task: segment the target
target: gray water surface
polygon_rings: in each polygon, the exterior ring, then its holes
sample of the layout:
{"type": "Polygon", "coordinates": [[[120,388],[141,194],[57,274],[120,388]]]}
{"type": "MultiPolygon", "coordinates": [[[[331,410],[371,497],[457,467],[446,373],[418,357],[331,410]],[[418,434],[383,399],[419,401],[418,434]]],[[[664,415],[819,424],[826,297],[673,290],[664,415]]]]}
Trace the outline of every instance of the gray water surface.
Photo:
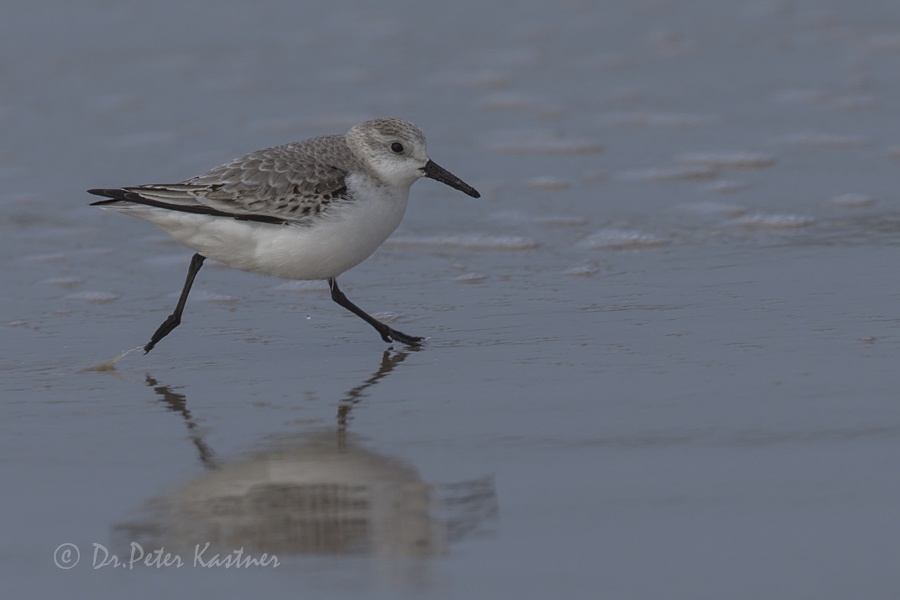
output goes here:
{"type": "Polygon", "coordinates": [[[900,409],[900,282],[896,267],[900,244],[900,6],[888,1],[598,2],[301,4],[272,1],[242,3],[13,3],[0,22],[0,258],[3,266],[0,432],[0,472],[5,506],[0,561],[5,598],[163,596],[357,598],[897,598],[900,593],[900,409]],[[423,127],[434,159],[481,191],[479,201],[427,180],[415,184],[408,213],[398,232],[369,260],[340,278],[348,297],[407,333],[429,336],[424,349],[388,348],[367,325],[331,302],[323,285],[280,281],[209,265],[200,272],[181,326],[149,355],[133,351],[109,371],[84,371],[144,342],[174,306],[191,254],[150,224],[89,208],[86,188],[182,180],[253,149],[346,129],[358,120],[383,115],[400,115],[423,127]],[[205,566],[192,558],[207,541],[215,552],[277,557],[279,565],[205,566]],[[128,564],[134,544],[161,555],[156,565],[128,564]]]}

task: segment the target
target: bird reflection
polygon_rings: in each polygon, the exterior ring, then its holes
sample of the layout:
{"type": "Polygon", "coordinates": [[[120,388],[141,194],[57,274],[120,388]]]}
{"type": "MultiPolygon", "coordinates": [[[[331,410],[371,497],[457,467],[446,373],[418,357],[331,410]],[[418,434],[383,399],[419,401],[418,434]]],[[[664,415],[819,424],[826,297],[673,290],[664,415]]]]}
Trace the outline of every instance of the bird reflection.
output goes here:
{"type": "Polygon", "coordinates": [[[375,373],[360,384],[348,391],[343,402],[340,403],[337,416],[338,432],[345,432],[348,418],[351,409],[365,397],[365,391],[380,381],[393,371],[396,366],[403,362],[412,351],[418,351],[418,348],[411,348],[405,351],[394,352],[389,349],[384,351],[382,357],[380,366],[375,373]]]}
{"type": "Polygon", "coordinates": [[[204,441],[201,431],[187,406],[187,401],[185,395],[175,392],[167,386],[159,385],[158,381],[148,374],[145,380],[147,385],[153,388],[156,393],[161,396],[161,400],[166,404],[168,409],[182,416],[188,429],[190,439],[197,449],[202,463],[209,468],[215,468],[216,464],[213,449],[204,441]]]}
{"type": "Polygon", "coordinates": [[[446,553],[449,542],[488,532],[497,518],[497,503],[493,480],[489,477],[445,485],[432,485],[424,482],[413,467],[399,459],[380,454],[361,446],[347,430],[350,413],[368,394],[371,388],[390,374],[415,350],[384,351],[376,372],[344,394],[338,405],[336,429],[300,435],[237,461],[217,460],[188,406],[187,397],[147,375],[146,382],[169,410],[181,416],[202,463],[209,471],[183,485],[171,495],[149,502],[140,520],[115,526],[113,535],[125,545],[135,541],[146,547],[191,547],[206,544],[229,551],[238,547],[258,553],[293,554],[370,554],[382,556],[426,556],[446,553]]]}

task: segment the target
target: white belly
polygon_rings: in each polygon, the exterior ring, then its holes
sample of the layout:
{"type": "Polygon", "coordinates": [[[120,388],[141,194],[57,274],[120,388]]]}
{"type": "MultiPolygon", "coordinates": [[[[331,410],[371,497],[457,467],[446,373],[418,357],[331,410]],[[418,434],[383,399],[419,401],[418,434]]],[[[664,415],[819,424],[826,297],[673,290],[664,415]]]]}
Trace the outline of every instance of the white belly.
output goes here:
{"type": "Polygon", "coordinates": [[[278,225],[182,212],[139,205],[109,206],[115,210],[150,221],[167,231],[177,241],[207,257],[238,269],[297,280],[325,279],[335,277],[366,259],[390,236],[400,223],[406,210],[409,190],[382,188],[366,195],[365,200],[335,203],[323,216],[313,218],[310,225],[278,225]]]}

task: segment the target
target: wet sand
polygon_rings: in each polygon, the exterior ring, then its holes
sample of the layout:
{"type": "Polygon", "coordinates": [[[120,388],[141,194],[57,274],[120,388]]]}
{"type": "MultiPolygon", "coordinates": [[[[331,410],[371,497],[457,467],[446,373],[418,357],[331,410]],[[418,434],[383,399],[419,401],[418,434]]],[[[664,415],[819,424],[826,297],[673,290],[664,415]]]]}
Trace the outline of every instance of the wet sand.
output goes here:
{"type": "Polygon", "coordinates": [[[900,11],[890,2],[759,1],[732,5],[696,0],[681,2],[526,4],[511,10],[471,3],[432,7],[409,2],[329,8],[266,2],[249,5],[174,4],[10,7],[0,27],[0,184],[3,350],[0,354],[0,475],[6,503],[0,573],[9,597],[173,595],[302,597],[895,598],[899,590],[900,489],[895,464],[900,447],[898,298],[900,106],[900,11]],[[86,188],[181,180],[256,148],[343,130],[361,119],[388,114],[411,119],[428,134],[432,157],[483,193],[476,201],[428,180],[416,183],[402,227],[372,258],[340,278],[348,297],[410,334],[429,336],[423,350],[388,349],[367,325],[331,302],[323,284],[285,282],[208,265],[197,279],[182,325],[149,355],[133,351],[109,370],[84,371],[146,341],[174,305],[191,253],[148,224],[89,208],[86,188]],[[206,542],[223,557],[243,547],[244,557],[277,556],[278,565],[197,565],[193,553],[206,542]],[[133,543],[184,558],[184,566],[128,564],[133,543]],[[53,552],[64,543],[78,547],[79,563],[53,552]]]}

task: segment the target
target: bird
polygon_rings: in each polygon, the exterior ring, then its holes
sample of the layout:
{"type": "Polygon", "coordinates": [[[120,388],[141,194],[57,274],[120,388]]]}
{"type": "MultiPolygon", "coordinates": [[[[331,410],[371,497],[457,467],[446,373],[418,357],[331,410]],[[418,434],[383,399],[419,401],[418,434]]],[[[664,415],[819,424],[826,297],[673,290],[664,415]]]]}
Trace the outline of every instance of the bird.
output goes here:
{"type": "Polygon", "coordinates": [[[89,189],[88,193],[106,198],[90,205],[150,221],[194,252],[175,310],[158,327],[143,348],[145,354],[179,326],[192,285],[207,257],[237,269],[292,280],[326,280],[333,300],[371,325],[386,343],[398,342],[413,347],[421,345],[424,338],[405,334],[372,317],[348,299],[338,286],[337,277],[365,260],[395,231],[404,216],[412,183],[425,176],[479,199],[479,191],[428,158],[425,134],[415,125],[397,117],[384,117],[357,123],[345,135],[327,135],[257,150],[180,183],[89,189]]]}

